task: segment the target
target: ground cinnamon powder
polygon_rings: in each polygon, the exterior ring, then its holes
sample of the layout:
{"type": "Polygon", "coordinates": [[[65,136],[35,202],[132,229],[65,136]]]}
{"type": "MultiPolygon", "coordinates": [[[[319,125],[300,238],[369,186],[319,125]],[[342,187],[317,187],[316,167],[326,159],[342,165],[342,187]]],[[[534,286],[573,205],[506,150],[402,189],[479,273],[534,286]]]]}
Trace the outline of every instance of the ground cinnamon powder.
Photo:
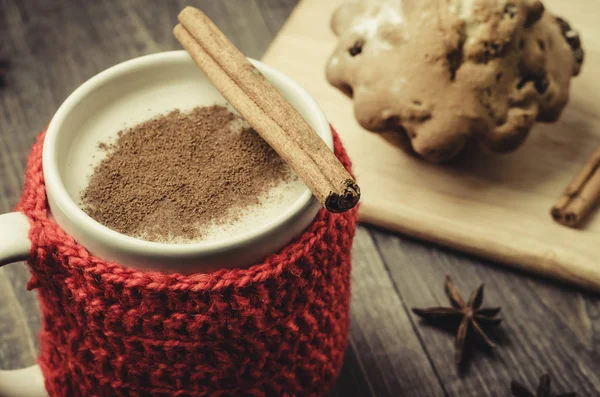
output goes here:
{"type": "Polygon", "coordinates": [[[267,143],[238,116],[223,106],[198,107],[187,114],[176,110],[120,132],[115,142],[99,144],[109,154],[95,169],[81,198],[83,210],[97,221],[119,232],[152,241],[198,240],[203,238],[203,230],[206,226],[233,223],[244,209],[259,203],[259,197],[280,182],[295,177],[287,165],[267,143]]]}

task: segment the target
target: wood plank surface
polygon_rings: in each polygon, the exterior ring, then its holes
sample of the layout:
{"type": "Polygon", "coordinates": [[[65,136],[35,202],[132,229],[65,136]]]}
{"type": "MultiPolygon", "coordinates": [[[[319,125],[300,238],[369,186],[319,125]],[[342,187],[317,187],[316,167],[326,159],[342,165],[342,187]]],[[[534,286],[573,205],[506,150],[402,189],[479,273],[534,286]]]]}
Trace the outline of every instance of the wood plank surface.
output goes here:
{"type": "MultiPolygon", "coordinates": [[[[579,8],[561,0],[545,0],[548,9],[566,18],[581,32],[586,58],[582,74],[573,80],[570,103],[558,123],[538,124],[522,148],[511,154],[495,155],[473,151],[468,156],[443,166],[429,164],[391,145],[378,134],[368,133],[355,121],[352,101],[326,82],[325,65],[338,43],[330,28],[330,14],[346,0],[304,0],[273,43],[264,59],[302,84],[319,102],[330,120],[339,130],[356,167],[357,178],[362,191],[361,220],[451,247],[499,262],[578,285],[600,292],[600,245],[595,243],[600,237],[600,217],[592,217],[582,230],[575,230],[558,224],[548,215],[551,207],[593,150],[600,145],[600,83],[596,67],[600,62],[600,44],[594,38],[600,35],[600,28],[591,10],[600,11],[598,0],[578,0],[579,8]],[[291,57],[289,48],[302,56],[291,57]]],[[[382,77],[392,83],[394,75],[382,77]]],[[[377,73],[373,65],[369,65],[371,73],[377,73]]],[[[350,62],[362,62],[358,56],[350,62]]]]}
{"type": "MultiPolygon", "coordinates": [[[[493,265],[486,262],[370,227],[360,227],[355,241],[354,256],[351,336],[342,371],[331,396],[435,397],[442,396],[467,397],[508,396],[508,384],[512,377],[534,387],[541,373],[549,372],[555,377],[555,391],[575,390],[583,397],[600,397],[600,297],[493,265]],[[501,346],[495,354],[474,353],[472,364],[463,371],[457,371],[452,364],[452,336],[422,324],[410,312],[410,307],[447,304],[441,288],[445,273],[452,273],[460,289],[466,294],[482,282],[486,282],[486,303],[503,305],[506,322],[497,336],[501,346]]],[[[61,102],[82,82],[109,66],[139,55],[180,48],[170,33],[178,13],[187,3],[202,8],[244,53],[257,58],[261,56],[296,4],[296,0],[204,0],[200,1],[112,0],[87,1],[83,0],[0,0],[0,57],[10,57],[12,66],[6,78],[6,86],[0,89],[0,213],[10,211],[17,202],[22,186],[25,159],[37,133],[48,121],[61,102]]],[[[0,369],[17,368],[34,363],[39,327],[39,314],[35,294],[24,291],[29,275],[24,264],[14,264],[0,269],[0,369]]],[[[289,58],[306,56],[291,47],[289,58]]]]}
{"type": "MultiPolygon", "coordinates": [[[[374,239],[404,304],[409,307],[447,306],[448,302],[443,292],[443,281],[445,274],[460,275],[455,281],[463,295],[467,296],[482,283],[486,283],[484,306],[502,306],[503,327],[491,335],[500,345],[493,353],[485,350],[474,352],[468,365],[458,371],[453,367],[451,354],[453,340],[445,332],[423,325],[416,326],[415,330],[422,342],[449,396],[503,396],[511,379],[527,379],[533,385],[540,373],[551,372],[557,390],[578,390],[582,396],[597,396],[600,391],[600,366],[598,316],[600,302],[597,296],[586,298],[585,294],[564,285],[536,281],[533,277],[520,273],[509,273],[498,267],[461,258],[443,249],[425,246],[407,238],[401,238],[379,231],[372,231],[374,239]]],[[[413,317],[414,324],[421,323],[413,317]]]]}

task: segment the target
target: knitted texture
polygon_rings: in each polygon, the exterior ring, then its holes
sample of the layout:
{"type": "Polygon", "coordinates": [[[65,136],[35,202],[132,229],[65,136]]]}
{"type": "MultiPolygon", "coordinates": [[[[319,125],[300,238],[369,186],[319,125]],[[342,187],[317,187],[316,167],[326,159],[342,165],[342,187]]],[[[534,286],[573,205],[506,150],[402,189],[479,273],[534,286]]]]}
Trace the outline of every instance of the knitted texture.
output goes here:
{"type": "MultiPolygon", "coordinates": [[[[207,274],[184,275],[140,271],[107,262],[92,255],[50,219],[41,164],[43,133],[34,146],[28,162],[24,192],[18,208],[30,218],[32,250],[29,264],[32,275],[28,288],[38,290],[42,313],[41,349],[38,361],[44,375],[47,390],[52,397],[113,396],[319,396],[327,392],[340,369],[347,340],[349,317],[351,246],[356,227],[357,209],[336,215],[321,210],[312,225],[299,237],[279,252],[268,257],[261,263],[245,269],[222,270],[207,274]]],[[[349,170],[350,162],[334,130],[335,154],[349,170]]]]}

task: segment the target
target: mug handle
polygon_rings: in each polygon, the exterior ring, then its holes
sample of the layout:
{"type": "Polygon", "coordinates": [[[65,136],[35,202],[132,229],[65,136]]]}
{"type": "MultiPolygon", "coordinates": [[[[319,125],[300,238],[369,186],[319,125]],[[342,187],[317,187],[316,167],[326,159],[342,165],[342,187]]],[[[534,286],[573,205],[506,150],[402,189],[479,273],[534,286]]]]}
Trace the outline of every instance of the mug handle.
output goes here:
{"type": "MultiPolygon", "coordinates": [[[[27,260],[29,256],[31,247],[31,243],[28,236],[30,226],[28,218],[23,214],[19,212],[15,212],[0,215],[0,267],[10,263],[27,260]]],[[[45,388],[43,376],[38,364],[24,369],[6,371],[0,370],[0,397],[47,397],[48,395],[45,388]]]]}

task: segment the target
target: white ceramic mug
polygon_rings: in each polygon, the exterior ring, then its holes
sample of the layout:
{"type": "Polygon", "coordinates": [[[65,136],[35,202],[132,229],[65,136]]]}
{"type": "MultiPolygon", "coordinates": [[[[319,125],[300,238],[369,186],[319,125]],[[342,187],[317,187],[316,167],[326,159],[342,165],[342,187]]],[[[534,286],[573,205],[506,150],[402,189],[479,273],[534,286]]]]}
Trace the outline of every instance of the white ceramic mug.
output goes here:
{"type": "MultiPolygon", "coordinates": [[[[310,225],[321,207],[307,188],[288,209],[250,231],[225,240],[185,244],[170,244],[145,241],[120,234],[93,220],[78,206],[76,196],[91,172],[90,151],[111,134],[158,114],[177,108],[184,109],[226,102],[185,51],[174,51],[140,57],[112,67],[90,79],[71,94],[58,110],[48,127],[43,146],[42,163],[48,201],[53,219],[71,236],[92,253],[105,260],[140,269],[187,273],[207,272],[220,268],[249,266],[283,247],[310,225]]],[[[333,150],[333,140],[329,124],[320,108],[307,92],[291,79],[259,61],[250,60],[299,112],[327,144],[333,150]]],[[[21,213],[0,214],[0,266],[13,262],[27,260],[31,246],[28,236],[29,220],[21,213]]],[[[20,370],[0,372],[0,397],[30,397],[46,396],[41,370],[36,366],[20,370]]]]}

